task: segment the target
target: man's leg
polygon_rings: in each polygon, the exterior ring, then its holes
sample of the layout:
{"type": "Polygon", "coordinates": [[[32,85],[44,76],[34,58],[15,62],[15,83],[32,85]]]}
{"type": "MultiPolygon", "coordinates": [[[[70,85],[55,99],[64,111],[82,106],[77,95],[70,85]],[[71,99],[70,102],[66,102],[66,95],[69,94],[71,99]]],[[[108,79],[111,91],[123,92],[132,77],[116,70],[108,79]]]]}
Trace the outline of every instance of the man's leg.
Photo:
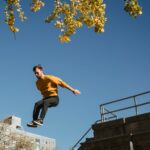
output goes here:
{"type": "Polygon", "coordinates": [[[43,124],[43,120],[44,120],[46,114],[49,107],[54,107],[58,105],[59,101],[59,97],[57,96],[53,96],[55,97],[50,97],[46,99],[43,100],[43,105],[41,106],[43,106],[41,111],[39,120],[35,121],[34,122],[39,125],[42,125],[43,124]]]}
{"type": "Polygon", "coordinates": [[[33,115],[33,120],[37,120],[39,115],[40,109],[43,108],[43,100],[39,100],[41,101],[36,102],[34,106],[33,115]]]}
{"type": "Polygon", "coordinates": [[[44,100],[44,104],[42,109],[41,112],[40,117],[43,121],[44,119],[48,109],[48,107],[54,107],[58,105],[59,101],[59,97],[57,96],[53,96],[55,97],[51,97],[44,100]]]}
{"type": "Polygon", "coordinates": [[[37,124],[34,123],[34,120],[37,120],[39,115],[40,110],[43,106],[43,100],[39,100],[41,101],[36,102],[34,106],[33,115],[33,122],[32,120],[29,124],[28,122],[27,125],[29,127],[37,127],[37,124]]]}

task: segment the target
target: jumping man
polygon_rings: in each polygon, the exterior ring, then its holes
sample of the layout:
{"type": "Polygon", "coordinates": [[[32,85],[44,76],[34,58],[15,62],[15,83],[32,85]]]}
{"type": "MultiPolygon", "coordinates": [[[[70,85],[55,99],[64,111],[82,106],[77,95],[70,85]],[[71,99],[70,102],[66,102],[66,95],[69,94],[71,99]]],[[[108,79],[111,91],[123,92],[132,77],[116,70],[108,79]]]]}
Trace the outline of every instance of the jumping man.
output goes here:
{"type": "Polygon", "coordinates": [[[33,119],[29,124],[28,122],[27,126],[32,127],[37,127],[37,125],[41,126],[43,125],[43,121],[47,112],[48,108],[50,107],[54,107],[58,105],[59,101],[58,90],[58,86],[60,86],[68,89],[74,93],[72,94],[80,94],[80,91],[76,89],[73,88],[69,85],[59,78],[55,76],[51,75],[48,75],[44,74],[43,69],[41,65],[37,65],[33,67],[33,71],[35,75],[37,78],[36,84],[37,88],[41,93],[43,97],[42,100],[36,102],[34,106],[33,115],[33,119]]]}

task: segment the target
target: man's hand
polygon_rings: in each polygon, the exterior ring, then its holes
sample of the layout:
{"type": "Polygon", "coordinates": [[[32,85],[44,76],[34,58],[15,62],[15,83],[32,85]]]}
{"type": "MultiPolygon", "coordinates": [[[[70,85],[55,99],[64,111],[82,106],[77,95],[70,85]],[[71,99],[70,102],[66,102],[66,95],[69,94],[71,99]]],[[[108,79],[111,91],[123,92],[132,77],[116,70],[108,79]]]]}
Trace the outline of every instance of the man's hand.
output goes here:
{"type": "Polygon", "coordinates": [[[72,91],[74,94],[81,94],[81,92],[79,90],[75,89],[72,91]]]}

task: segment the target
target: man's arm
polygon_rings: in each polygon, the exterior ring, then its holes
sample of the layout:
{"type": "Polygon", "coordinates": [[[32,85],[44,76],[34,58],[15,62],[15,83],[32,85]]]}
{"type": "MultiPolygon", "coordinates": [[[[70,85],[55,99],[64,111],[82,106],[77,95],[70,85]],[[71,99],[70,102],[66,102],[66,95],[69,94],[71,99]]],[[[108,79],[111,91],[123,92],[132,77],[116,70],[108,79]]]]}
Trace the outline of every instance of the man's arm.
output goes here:
{"type": "Polygon", "coordinates": [[[67,89],[68,89],[74,93],[75,94],[81,94],[81,92],[77,89],[75,89],[68,85],[67,89]]]}
{"type": "Polygon", "coordinates": [[[61,79],[57,77],[53,76],[52,77],[53,82],[60,86],[68,89],[74,93],[75,94],[80,94],[80,91],[76,89],[73,88],[61,79]]]}

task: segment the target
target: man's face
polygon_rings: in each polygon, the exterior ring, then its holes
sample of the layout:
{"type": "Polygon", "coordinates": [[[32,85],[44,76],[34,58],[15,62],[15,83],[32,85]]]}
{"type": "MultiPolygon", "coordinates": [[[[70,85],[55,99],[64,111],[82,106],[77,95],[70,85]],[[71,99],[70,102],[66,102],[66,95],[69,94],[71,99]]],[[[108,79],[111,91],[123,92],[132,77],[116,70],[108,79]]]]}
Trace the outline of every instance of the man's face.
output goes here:
{"type": "Polygon", "coordinates": [[[43,71],[41,69],[37,68],[36,68],[34,72],[35,76],[39,79],[41,79],[43,74],[43,71]]]}

